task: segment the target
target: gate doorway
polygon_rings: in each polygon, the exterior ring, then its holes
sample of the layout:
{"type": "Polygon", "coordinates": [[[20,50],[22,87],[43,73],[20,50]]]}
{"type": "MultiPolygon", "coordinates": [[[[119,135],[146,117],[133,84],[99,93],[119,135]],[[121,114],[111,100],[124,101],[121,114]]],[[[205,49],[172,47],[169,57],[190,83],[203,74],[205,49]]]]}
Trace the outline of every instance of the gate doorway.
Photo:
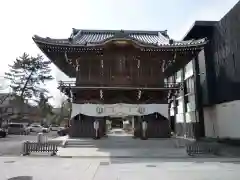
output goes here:
{"type": "Polygon", "coordinates": [[[117,118],[110,118],[111,128],[112,129],[118,128],[122,129],[123,127],[123,123],[124,119],[120,117],[115,117],[117,118]]]}

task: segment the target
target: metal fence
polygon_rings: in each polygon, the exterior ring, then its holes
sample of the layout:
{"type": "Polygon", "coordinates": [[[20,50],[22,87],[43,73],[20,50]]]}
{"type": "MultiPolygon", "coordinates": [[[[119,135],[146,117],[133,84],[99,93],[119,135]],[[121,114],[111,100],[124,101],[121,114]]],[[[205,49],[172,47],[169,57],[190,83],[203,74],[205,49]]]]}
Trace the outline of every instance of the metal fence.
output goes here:
{"type": "Polygon", "coordinates": [[[47,152],[51,153],[52,156],[56,155],[56,154],[58,150],[58,145],[55,143],[45,142],[41,143],[37,142],[32,142],[26,141],[25,143],[24,141],[23,148],[23,155],[30,155],[31,152],[47,152]]]}
{"type": "Polygon", "coordinates": [[[202,143],[196,142],[188,144],[186,146],[186,151],[189,156],[202,155],[216,155],[220,154],[217,152],[219,152],[219,148],[216,144],[212,143],[208,143],[200,142],[202,143]]]}
{"type": "Polygon", "coordinates": [[[47,136],[46,136],[42,133],[38,133],[37,137],[37,141],[35,142],[33,142],[27,141],[23,143],[23,155],[30,155],[31,152],[47,152],[51,153],[52,156],[57,154],[58,148],[58,144],[55,142],[49,142],[47,136]]]}

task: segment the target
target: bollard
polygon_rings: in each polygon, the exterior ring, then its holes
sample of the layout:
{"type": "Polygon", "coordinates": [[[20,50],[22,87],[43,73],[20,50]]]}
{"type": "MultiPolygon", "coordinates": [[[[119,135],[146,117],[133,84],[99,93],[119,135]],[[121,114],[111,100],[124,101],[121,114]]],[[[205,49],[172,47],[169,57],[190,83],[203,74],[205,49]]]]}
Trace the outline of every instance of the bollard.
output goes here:
{"type": "Polygon", "coordinates": [[[38,133],[37,136],[37,142],[39,143],[43,143],[44,140],[42,139],[44,138],[43,133],[38,133]]]}
{"type": "Polygon", "coordinates": [[[48,137],[44,135],[44,143],[47,143],[48,141],[48,137]]]}
{"type": "Polygon", "coordinates": [[[27,141],[23,143],[23,156],[25,156],[30,154],[29,145],[29,141],[27,141]]]}

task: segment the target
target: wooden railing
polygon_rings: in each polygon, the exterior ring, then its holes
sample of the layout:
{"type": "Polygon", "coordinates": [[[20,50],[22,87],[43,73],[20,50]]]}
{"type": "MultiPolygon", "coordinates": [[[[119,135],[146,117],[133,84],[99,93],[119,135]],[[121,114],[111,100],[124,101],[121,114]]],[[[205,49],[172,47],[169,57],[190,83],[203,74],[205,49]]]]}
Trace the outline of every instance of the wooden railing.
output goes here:
{"type": "Polygon", "coordinates": [[[160,89],[179,89],[181,85],[181,82],[180,84],[174,83],[160,83],[155,85],[149,84],[102,84],[104,83],[98,84],[90,84],[92,83],[86,84],[79,84],[79,85],[74,81],[59,81],[59,87],[65,88],[69,87],[70,88],[82,88],[86,87],[93,88],[97,87],[102,88],[100,87],[106,88],[110,87],[121,88],[137,88],[135,89],[142,88],[147,88],[151,89],[151,88],[155,89],[159,88],[160,89]]]}
{"type": "Polygon", "coordinates": [[[52,156],[56,155],[56,154],[58,150],[58,145],[56,143],[50,142],[45,142],[41,143],[37,142],[32,142],[26,141],[25,143],[24,141],[23,148],[23,155],[30,155],[31,152],[50,152],[52,156]]]}

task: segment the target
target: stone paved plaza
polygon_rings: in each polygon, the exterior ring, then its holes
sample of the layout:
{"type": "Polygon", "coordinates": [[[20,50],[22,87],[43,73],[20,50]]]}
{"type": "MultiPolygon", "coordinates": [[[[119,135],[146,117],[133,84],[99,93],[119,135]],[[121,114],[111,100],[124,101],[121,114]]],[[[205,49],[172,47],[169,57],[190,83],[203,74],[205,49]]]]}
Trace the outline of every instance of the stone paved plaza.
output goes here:
{"type": "Polygon", "coordinates": [[[55,138],[55,141],[66,141],[66,147],[59,148],[58,156],[52,157],[47,154],[42,153],[32,154],[29,156],[4,156],[0,157],[0,180],[12,179],[17,180],[54,180],[69,179],[73,180],[77,179],[92,180],[141,180],[146,179],[157,180],[162,179],[177,180],[181,179],[188,180],[208,180],[216,179],[220,180],[231,179],[238,180],[240,175],[240,158],[229,158],[209,157],[205,156],[198,158],[194,158],[187,156],[185,148],[182,146],[185,142],[181,140],[172,138],[170,139],[153,139],[145,140],[135,139],[121,130],[114,130],[108,137],[97,140],[84,138],[78,139],[71,139],[67,137],[61,137],[55,138]]]}
{"type": "MultiPolygon", "coordinates": [[[[184,139],[179,138],[153,139],[144,140],[138,139],[134,139],[132,136],[121,129],[114,129],[107,135],[109,136],[96,140],[89,138],[78,138],[76,139],[72,138],[68,138],[68,136],[63,136],[51,139],[48,140],[52,141],[56,141],[58,143],[66,145],[58,148],[57,156],[62,157],[84,157],[90,158],[94,157],[101,158],[101,157],[105,158],[109,157],[114,158],[190,158],[187,154],[185,145],[193,141],[184,139]]],[[[225,157],[238,157],[240,156],[238,147],[234,147],[218,144],[221,146],[220,151],[218,156],[225,157]]],[[[31,156],[49,155],[51,154],[45,153],[31,153],[31,156]]],[[[216,156],[204,154],[199,157],[216,157],[216,156]]]]}
{"type": "Polygon", "coordinates": [[[114,158],[67,158],[45,157],[0,157],[0,180],[6,180],[12,178],[16,180],[67,180],[65,179],[77,180],[81,179],[86,180],[144,180],[148,179],[155,180],[163,179],[170,180],[177,180],[181,179],[188,180],[210,180],[214,179],[223,180],[229,179],[230,180],[238,180],[240,175],[240,159],[218,159],[214,158],[204,159],[160,159],[154,159],[114,158]]]}
{"type": "MultiPolygon", "coordinates": [[[[144,140],[131,138],[133,137],[120,129],[115,129],[106,137],[98,140],[94,140],[90,138],[72,139],[66,139],[66,148],[59,148],[57,155],[63,157],[69,156],[74,157],[118,157],[145,158],[168,157],[175,158],[179,158],[188,157],[185,148],[180,146],[179,142],[180,141],[172,138],[162,139],[152,139],[144,140]]],[[[63,137],[58,138],[63,140],[65,138],[63,137]]]]}

